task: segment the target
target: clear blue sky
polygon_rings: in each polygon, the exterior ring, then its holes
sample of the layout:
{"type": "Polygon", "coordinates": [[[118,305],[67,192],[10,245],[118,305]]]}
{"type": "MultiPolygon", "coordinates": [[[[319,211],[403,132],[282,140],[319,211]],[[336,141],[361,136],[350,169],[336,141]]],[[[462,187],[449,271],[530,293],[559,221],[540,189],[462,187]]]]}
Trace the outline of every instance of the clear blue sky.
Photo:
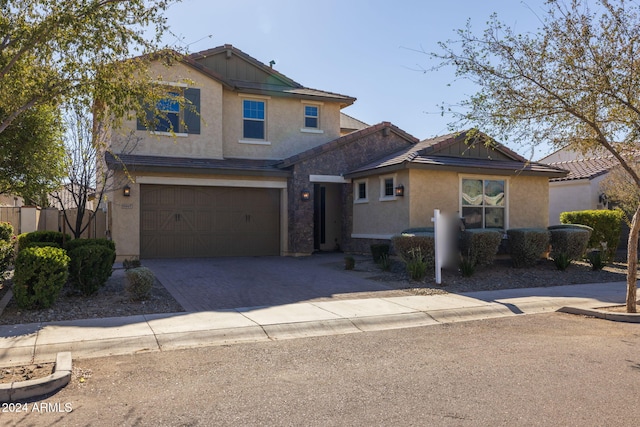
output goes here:
{"type": "MultiPolygon", "coordinates": [[[[468,82],[455,80],[451,69],[424,73],[419,70],[430,68],[434,63],[428,56],[415,50],[437,51],[437,42],[455,38],[455,30],[464,27],[469,17],[476,32],[482,32],[491,13],[496,12],[500,19],[519,32],[535,31],[540,24],[536,14],[540,15],[544,0],[444,0],[320,0],[316,2],[305,2],[298,0],[184,0],[171,6],[166,15],[174,37],[166,37],[165,42],[194,52],[225,44],[231,44],[264,63],[276,61],[274,68],[305,86],[356,97],[357,101],[344,112],[369,124],[389,121],[419,139],[423,139],[447,133],[451,117],[441,117],[438,106],[442,103],[455,103],[476,91],[468,82]]],[[[529,148],[512,146],[506,141],[501,141],[526,157],[540,158],[543,153],[539,149],[532,155],[529,148]]]]}

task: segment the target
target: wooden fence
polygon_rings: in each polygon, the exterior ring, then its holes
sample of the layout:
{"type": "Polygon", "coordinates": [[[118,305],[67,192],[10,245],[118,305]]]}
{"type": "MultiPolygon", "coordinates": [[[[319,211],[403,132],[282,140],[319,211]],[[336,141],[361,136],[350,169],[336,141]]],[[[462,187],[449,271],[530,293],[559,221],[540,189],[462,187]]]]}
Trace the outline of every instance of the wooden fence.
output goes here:
{"type": "MultiPolygon", "coordinates": [[[[22,207],[0,207],[0,222],[8,222],[12,224],[16,235],[27,232],[48,230],[51,231],[60,231],[72,235],[69,228],[64,219],[63,212],[55,208],[42,208],[30,206],[24,206],[22,207]]],[[[81,237],[86,238],[99,238],[106,237],[107,226],[106,221],[106,215],[102,210],[98,210],[81,237]]],[[[67,210],[67,215],[71,224],[75,224],[77,210],[67,210]]],[[[88,223],[91,211],[87,211],[83,220],[83,225],[88,223]]]]}

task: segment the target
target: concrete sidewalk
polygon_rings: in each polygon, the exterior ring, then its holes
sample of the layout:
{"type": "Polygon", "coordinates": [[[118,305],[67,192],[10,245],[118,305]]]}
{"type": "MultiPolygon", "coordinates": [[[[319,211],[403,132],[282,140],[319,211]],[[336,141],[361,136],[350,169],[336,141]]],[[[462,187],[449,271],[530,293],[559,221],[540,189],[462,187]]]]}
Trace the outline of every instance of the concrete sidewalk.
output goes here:
{"type": "MultiPolygon", "coordinates": [[[[597,312],[592,309],[624,303],[627,285],[623,282],[610,283],[535,288],[424,296],[409,296],[312,302],[185,313],[162,314],[17,325],[0,326],[0,363],[4,366],[26,363],[54,361],[57,353],[70,351],[74,358],[97,357],[181,348],[351,333],[432,325],[438,324],[563,310],[588,314],[597,312]]],[[[636,315],[623,315],[629,321],[640,320],[636,315]]]]}

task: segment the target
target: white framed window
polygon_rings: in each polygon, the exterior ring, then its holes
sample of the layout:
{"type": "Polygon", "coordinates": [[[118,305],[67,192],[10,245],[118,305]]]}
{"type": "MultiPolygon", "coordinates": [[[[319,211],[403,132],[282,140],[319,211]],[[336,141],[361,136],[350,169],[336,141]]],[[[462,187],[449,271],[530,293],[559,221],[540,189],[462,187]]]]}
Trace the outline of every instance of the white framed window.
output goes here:
{"type": "Polygon", "coordinates": [[[304,113],[304,128],[309,129],[320,129],[320,107],[316,105],[303,105],[304,113]]]}
{"type": "Polygon", "coordinates": [[[464,219],[466,228],[491,228],[505,230],[507,227],[507,200],[508,180],[502,177],[461,177],[460,184],[460,195],[461,215],[464,219]]]}
{"type": "Polygon", "coordinates": [[[264,100],[250,99],[243,99],[242,103],[243,115],[243,131],[242,138],[249,140],[266,140],[266,103],[264,100]]]}
{"type": "Polygon", "coordinates": [[[396,175],[388,175],[380,177],[380,196],[379,201],[387,201],[396,200],[395,189],[396,179],[396,175]]]}
{"type": "Polygon", "coordinates": [[[369,192],[368,180],[362,179],[363,180],[358,180],[354,182],[354,203],[368,203],[368,190],[369,192]]]}

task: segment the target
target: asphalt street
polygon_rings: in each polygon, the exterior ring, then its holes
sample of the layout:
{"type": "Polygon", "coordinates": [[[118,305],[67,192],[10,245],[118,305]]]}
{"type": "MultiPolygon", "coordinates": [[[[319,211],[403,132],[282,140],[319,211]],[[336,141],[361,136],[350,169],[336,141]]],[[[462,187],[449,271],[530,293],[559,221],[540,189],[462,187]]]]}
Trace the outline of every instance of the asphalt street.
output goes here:
{"type": "Polygon", "coordinates": [[[66,388],[47,398],[11,408],[5,406],[0,414],[0,425],[37,426],[53,425],[90,426],[327,425],[420,425],[457,426],[516,425],[615,426],[637,425],[636,412],[640,387],[640,326],[568,314],[550,313],[374,332],[266,342],[74,360],[74,377],[66,388]]]}

